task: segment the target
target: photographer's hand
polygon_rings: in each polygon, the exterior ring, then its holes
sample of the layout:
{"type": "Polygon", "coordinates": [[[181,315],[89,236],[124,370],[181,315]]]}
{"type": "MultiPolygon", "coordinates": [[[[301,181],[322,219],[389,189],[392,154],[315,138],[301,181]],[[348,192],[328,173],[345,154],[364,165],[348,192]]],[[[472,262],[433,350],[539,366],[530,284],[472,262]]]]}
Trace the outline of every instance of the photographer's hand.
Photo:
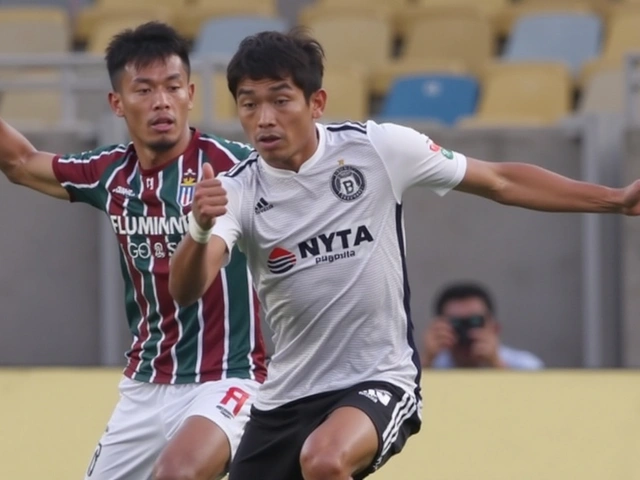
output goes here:
{"type": "Polygon", "coordinates": [[[474,357],[477,360],[487,367],[497,368],[501,369],[506,367],[499,354],[500,341],[497,332],[486,328],[470,330],[470,336],[473,341],[471,352],[474,357]]]}
{"type": "Polygon", "coordinates": [[[454,346],[457,340],[455,333],[447,321],[437,317],[429,326],[424,336],[424,353],[422,357],[422,366],[425,368],[430,368],[434,360],[441,351],[450,349],[454,346]]]}

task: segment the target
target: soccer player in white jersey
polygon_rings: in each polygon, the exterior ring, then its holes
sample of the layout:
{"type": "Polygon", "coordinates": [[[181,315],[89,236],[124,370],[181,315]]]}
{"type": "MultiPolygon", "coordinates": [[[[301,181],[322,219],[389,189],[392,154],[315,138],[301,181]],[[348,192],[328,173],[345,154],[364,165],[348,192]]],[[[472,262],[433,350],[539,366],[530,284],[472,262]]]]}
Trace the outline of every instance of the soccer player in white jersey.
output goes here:
{"type": "Polygon", "coordinates": [[[490,163],[445,150],[419,132],[396,124],[358,123],[318,124],[328,97],[322,88],[323,56],[321,45],[297,29],[289,34],[265,32],[246,38],[228,65],[227,77],[244,131],[259,154],[215,178],[210,167],[197,186],[190,221],[190,233],[184,237],[172,260],[169,288],[176,301],[185,305],[200,297],[237,244],[245,254],[274,335],[275,349],[266,382],[261,386],[246,429],[230,469],[230,480],[344,480],[365,478],[402,449],[407,439],[420,429],[420,363],[412,340],[402,212],[402,195],[411,186],[423,186],[443,195],[453,189],[492,199],[500,203],[547,211],[640,213],[640,181],[621,190],[575,181],[531,165],[516,163],[490,163]]]}

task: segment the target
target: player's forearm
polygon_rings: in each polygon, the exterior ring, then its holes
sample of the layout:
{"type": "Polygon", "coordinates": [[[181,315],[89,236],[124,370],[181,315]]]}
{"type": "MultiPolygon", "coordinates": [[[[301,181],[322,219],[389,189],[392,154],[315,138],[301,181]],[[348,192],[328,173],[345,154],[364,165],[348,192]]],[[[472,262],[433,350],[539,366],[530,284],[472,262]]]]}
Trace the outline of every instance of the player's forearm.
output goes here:
{"type": "Polygon", "coordinates": [[[19,183],[21,174],[26,161],[28,160],[30,156],[37,153],[36,149],[24,136],[2,119],[0,119],[0,169],[7,177],[11,181],[15,183],[19,183]]]}
{"type": "Polygon", "coordinates": [[[197,301],[205,292],[218,273],[222,264],[222,257],[216,262],[210,262],[212,255],[211,249],[216,250],[215,238],[212,244],[202,244],[195,241],[188,233],[180,243],[173,256],[170,267],[169,284],[170,293],[177,303],[182,306],[190,305],[197,301]]]}
{"type": "Polygon", "coordinates": [[[520,163],[505,163],[498,166],[498,172],[502,180],[491,198],[503,204],[518,206],[530,209],[553,212],[574,212],[617,213],[622,211],[623,205],[623,190],[573,180],[533,165],[520,163]]]}

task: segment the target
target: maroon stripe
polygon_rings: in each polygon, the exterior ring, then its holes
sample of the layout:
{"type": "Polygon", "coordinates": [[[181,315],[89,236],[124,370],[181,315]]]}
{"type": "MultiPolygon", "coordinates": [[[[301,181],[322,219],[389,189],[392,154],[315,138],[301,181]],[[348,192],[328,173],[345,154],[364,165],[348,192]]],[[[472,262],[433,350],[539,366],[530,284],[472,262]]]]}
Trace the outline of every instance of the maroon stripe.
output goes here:
{"type": "Polygon", "coordinates": [[[62,157],[59,155],[54,156],[52,164],[54,174],[59,183],[69,182],[79,184],[91,184],[100,180],[101,177],[110,164],[122,157],[125,154],[121,150],[108,154],[104,154],[98,158],[86,163],[70,163],[60,162],[60,159],[69,157],[73,158],[84,159],[94,156],[94,152],[73,155],[69,155],[62,157]]]}
{"type": "Polygon", "coordinates": [[[225,312],[224,293],[221,275],[218,275],[203,297],[203,309],[204,329],[202,351],[202,359],[200,371],[202,374],[201,381],[210,381],[220,379],[222,375],[223,365],[225,330],[225,312]]]}
{"type": "MultiPolygon", "coordinates": [[[[168,282],[169,268],[168,253],[165,248],[166,238],[162,235],[148,235],[148,239],[151,252],[155,252],[154,245],[159,242],[167,254],[164,258],[159,258],[151,254],[151,260],[153,264],[150,277],[154,283],[154,287],[157,313],[160,317],[158,327],[165,336],[154,348],[152,363],[155,375],[152,382],[165,384],[171,382],[173,373],[173,359],[171,355],[171,338],[177,339],[177,328],[173,301],[168,291],[168,282]]],[[[160,180],[158,171],[151,175],[142,175],[141,182],[143,190],[141,199],[146,208],[146,217],[163,217],[163,202],[157,192],[160,180]],[[153,178],[153,188],[146,188],[146,182],[147,178],[153,178]]]]}
{"type": "Polygon", "coordinates": [[[225,151],[220,149],[216,144],[202,138],[199,147],[212,165],[215,173],[226,172],[236,165],[233,160],[231,160],[225,151]]]}
{"type": "MultiPolygon", "coordinates": [[[[128,254],[128,236],[120,233],[117,237],[129,271],[130,279],[134,287],[134,299],[138,305],[143,320],[140,327],[138,338],[131,348],[128,354],[129,358],[127,367],[124,372],[129,378],[133,378],[137,368],[141,361],[142,347],[143,343],[149,336],[148,326],[146,320],[146,313],[148,304],[143,294],[143,277],[136,269],[133,260],[128,254]]],[[[127,162],[126,166],[117,173],[110,184],[106,185],[106,189],[110,192],[119,186],[129,188],[128,179],[134,170],[136,163],[131,156],[127,162]]],[[[111,201],[107,207],[107,211],[108,215],[123,216],[125,204],[111,196],[111,201]]]]}

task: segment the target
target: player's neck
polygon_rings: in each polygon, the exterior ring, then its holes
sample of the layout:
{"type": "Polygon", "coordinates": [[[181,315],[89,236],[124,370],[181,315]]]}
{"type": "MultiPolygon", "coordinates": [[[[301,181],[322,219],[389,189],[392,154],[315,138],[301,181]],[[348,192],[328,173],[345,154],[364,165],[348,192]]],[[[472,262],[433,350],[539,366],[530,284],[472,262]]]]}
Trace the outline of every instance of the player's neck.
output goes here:
{"type": "Polygon", "coordinates": [[[319,134],[314,125],[313,135],[311,135],[308,142],[304,145],[302,149],[287,159],[281,162],[270,162],[272,167],[277,168],[284,169],[293,171],[297,173],[303,164],[313,157],[319,146],[319,134]]]}
{"type": "Polygon", "coordinates": [[[157,151],[148,147],[140,142],[133,141],[133,143],[140,166],[143,170],[147,170],[159,167],[177,158],[186,151],[192,139],[192,131],[187,127],[186,131],[175,145],[169,149],[164,151],[157,151]]]}

